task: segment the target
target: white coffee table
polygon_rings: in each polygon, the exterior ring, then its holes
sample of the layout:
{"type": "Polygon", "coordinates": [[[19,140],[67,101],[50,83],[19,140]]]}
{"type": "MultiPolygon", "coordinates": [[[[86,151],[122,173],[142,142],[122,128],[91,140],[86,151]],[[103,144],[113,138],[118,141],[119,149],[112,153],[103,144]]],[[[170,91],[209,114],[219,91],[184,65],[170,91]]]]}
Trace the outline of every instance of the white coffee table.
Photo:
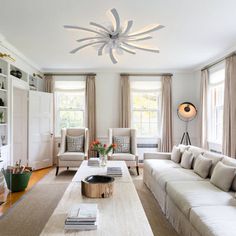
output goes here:
{"type": "Polygon", "coordinates": [[[81,195],[81,180],[86,177],[92,174],[106,174],[106,168],[90,167],[87,166],[87,161],[84,161],[78,170],[70,185],[68,187],[58,205],[49,219],[42,232],[41,235],[50,235],[58,236],[62,235],[85,236],[154,236],[146,216],[127,167],[124,161],[109,161],[107,166],[121,166],[123,171],[123,177],[116,177],[113,196],[109,198],[99,199],[95,199],[87,198],[81,195]],[[97,203],[99,211],[98,228],[97,230],[85,231],[68,231],[64,230],[64,222],[67,216],[68,211],[70,210],[72,206],[79,203],[97,203]]]}

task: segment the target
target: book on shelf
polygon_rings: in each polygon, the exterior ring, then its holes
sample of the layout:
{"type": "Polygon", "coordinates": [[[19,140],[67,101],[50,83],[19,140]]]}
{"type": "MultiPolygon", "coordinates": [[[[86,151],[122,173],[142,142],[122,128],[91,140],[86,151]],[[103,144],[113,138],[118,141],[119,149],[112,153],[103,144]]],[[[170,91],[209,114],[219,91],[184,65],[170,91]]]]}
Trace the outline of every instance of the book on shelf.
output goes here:
{"type": "Polygon", "coordinates": [[[96,221],[95,224],[91,225],[75,225],[65,224],[64,229],[67,230],[93,230],[97,229],[98,225],[96,221]]]}

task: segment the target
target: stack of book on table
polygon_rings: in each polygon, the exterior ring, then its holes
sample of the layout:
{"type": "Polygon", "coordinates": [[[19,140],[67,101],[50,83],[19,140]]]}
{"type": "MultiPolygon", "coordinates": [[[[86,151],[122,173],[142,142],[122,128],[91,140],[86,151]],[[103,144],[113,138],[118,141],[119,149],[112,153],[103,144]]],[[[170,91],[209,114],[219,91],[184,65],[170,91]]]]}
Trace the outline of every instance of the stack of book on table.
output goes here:
{"type": "Polygon", "coordinates": [[[88,161],[88,166],[99,166],[99,158],[90,158],[88,161]]]}
{"type": "Polygon", "coordinates": [[[69,213],[67,218],[65,221],[65,229],[67,230],[71,229],[72,230],[92,230],[97,229],[98,221],[98,211],[97,204],[82,203],[74,206],[69,213]]]}
{"type": "Polygon", "coordinates": [[[115,176],[116,177],[117,176],[118,177],[122,176],[122,171],[121,167],[107,167],[107,175],[111,176],[115,176]]]}

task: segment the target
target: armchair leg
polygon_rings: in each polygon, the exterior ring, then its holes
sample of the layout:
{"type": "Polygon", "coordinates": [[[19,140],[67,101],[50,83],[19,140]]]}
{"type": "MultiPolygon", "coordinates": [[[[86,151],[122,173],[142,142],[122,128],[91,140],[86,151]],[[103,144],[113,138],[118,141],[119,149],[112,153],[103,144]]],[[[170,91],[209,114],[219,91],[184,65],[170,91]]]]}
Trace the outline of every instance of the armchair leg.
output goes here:
{"type": "Polygon", "coordinates": [[[136,166],[137,175],[139,175],[139,166],[136,166]]]}
{"type": "Polygon", "coordinates": [[[69,167],[67,167],[67,170],[69,170],[69,167]]]}
{"type": "Polygon", "coordinates": [[[58,165],[56,168],[56,175],[55,173],[56,177],[58,175],[59,167],[58,165]]]}

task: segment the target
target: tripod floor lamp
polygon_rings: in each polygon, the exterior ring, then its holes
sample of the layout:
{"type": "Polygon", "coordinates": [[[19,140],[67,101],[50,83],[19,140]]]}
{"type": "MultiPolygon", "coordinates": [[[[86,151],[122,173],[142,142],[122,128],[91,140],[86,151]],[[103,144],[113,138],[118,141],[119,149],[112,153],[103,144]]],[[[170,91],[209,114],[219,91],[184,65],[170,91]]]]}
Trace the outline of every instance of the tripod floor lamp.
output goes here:
{"type": "Polygon", "coordinates": [[[197,110],[195,106],[192,103],[188,102],[184,102],[179,105],[177,111],[178,116],[181,120],[185,122],[186,126],[185,128],[185,132],[183,134],[181,139],[180,144],[191,145],[191,142],[190,137],[188,131],[188,122],[192,121],[196,116],[197,114],[197,110]]]}

